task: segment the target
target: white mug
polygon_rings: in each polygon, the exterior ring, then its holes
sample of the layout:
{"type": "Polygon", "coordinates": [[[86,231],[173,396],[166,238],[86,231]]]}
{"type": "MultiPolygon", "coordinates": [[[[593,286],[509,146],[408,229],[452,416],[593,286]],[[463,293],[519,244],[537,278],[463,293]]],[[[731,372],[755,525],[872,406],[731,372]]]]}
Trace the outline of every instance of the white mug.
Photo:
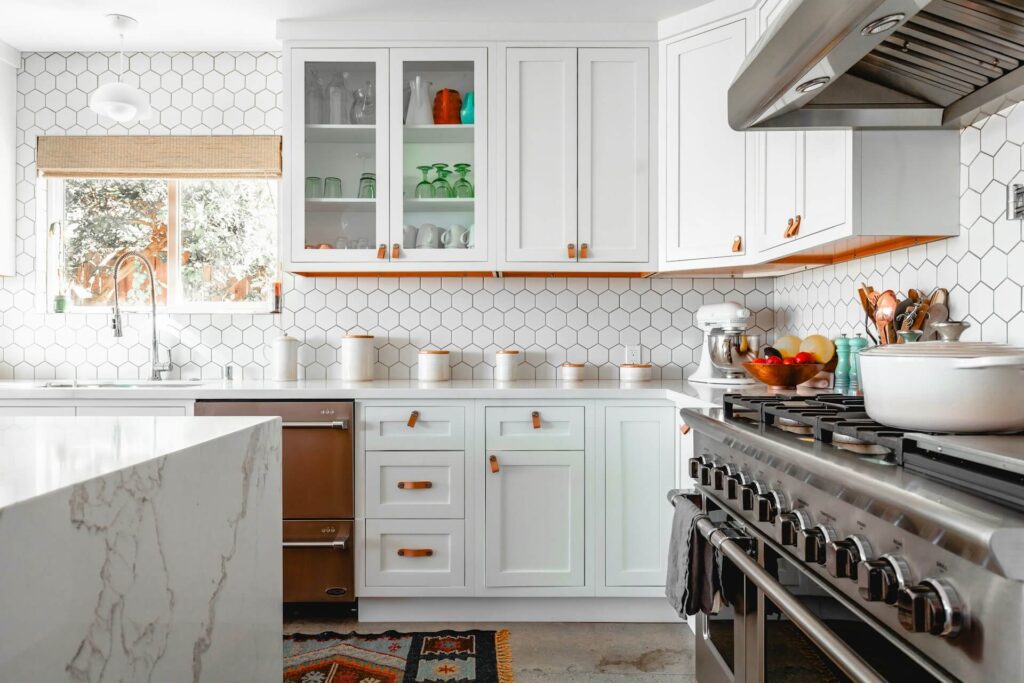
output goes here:
{"type": "Polygon", "coordinates": [[[468,230],[464,225],[453,224],[441,235],[441,240],[445,248],[466,248],[468,230]]]}
{"type": "Polygon", "coordinates": [[[465,235],[464,233],[463,242],[466,248],[475,248],[475,224],[470,224],[467,229],[465,235]]]}
{"type": "Polygon", "coordinates": [[[416,248],[440,248],[440,229],[435,225],[427,223],[420,226],[417,235],[416,244],[416,248]]]}
{"type": "Polygon", "coordinates": [[[260,347],[264,361],[270,364],[269,380],[278,381],[296,381],[298,377],[298,354],[299,340],[286,334],[274,339],[272,343],[272,352],[268,358],[267,347],[260,347]]]}
{"type": "Polygon", "coordinates": [[[414,225],[403,225],[403,249],[411,249],[416,247],[418,230],[414,225]]]}

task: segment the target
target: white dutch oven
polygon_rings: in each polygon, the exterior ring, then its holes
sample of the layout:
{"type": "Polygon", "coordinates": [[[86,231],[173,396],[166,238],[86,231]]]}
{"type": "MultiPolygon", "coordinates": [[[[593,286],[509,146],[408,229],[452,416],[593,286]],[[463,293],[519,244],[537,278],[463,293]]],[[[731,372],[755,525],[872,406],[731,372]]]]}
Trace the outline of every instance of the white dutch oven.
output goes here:
{"type": "Polygon", "coordinates": [[[974,433],[985,432],[1007,432],[1024,430],[1024,349],[989,343],[971,342],[922,342],[874,347],[860,352],[860,370],[866,410],[871,418],[885,425],[906,430],[974,433]]]}

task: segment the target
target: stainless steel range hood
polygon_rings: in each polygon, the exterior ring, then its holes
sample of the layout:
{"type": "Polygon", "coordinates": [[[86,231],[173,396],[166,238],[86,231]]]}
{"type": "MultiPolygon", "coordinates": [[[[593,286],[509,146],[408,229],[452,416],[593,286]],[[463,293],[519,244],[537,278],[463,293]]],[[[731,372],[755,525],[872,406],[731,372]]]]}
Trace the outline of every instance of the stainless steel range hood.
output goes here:
{"type": "Polygon", "coordinates": [[[1024,98],[1024,0],[792,0],[746,58],[728,93],[729,124],[735,129],[882,128],[961,128],[1024,98]]]}

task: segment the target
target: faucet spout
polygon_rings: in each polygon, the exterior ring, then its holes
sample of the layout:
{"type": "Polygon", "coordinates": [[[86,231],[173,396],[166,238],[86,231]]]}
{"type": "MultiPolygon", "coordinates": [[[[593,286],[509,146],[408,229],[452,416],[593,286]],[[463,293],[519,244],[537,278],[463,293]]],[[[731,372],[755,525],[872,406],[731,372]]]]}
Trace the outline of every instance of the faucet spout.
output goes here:
{"type": "Polygon", "coordinates": [[[161,373],[170,371],[173,367],[170,359],[165,363],[161,363],[159,359],[159,347],[156,322],[155,280],[152,267],[148,259],[142,254],[136,251],[126,251],[115,262],[113,275],[114,283],[114,303],[112,317],[112,327],[114,336],[118,338],[123,336],[123,328],[117,287],[119,270],[124,262],[131,258],[135,258],[143,263],[150,283],[150,293],[152,333],[151,346],[151,373],[150,380],[155,381],[163,380],[161,373]]]}

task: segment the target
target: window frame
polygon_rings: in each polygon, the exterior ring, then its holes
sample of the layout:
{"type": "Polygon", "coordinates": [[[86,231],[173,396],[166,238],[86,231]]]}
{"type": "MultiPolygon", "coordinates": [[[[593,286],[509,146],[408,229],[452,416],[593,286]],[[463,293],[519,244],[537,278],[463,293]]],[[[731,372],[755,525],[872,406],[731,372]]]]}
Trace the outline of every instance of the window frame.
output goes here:
{"type": "MultiPolygon", "coordinates": [[[[179,219],[180,212],[178,184],[192,179],[157,177],[140,179],[161,181],[168,184],[168,249],[167,290],[169,303],[164,305],[157,303],[157,314],[273,314],[273,291],[268,292],[264,300],[253,302],[184,302],[180,285],[181,230],[179,219]]],[[[65,206],[64,177],[39,177],[36,195],[38,204],[37,231],[38,244],[37,253],[43,256],[43,268],[37,267],[37,304],[44,312],[53,313],[53,297],[59,290],[56,263],[62,245],[49,238],[50,226],[58,222],[63,223],[65,206]]],[[[109,306],[74,306],[69,298],[64,313],[83,314],[107,314],[109,306]]],[[[277,224],[273,230],[276,248],[273,258],[275,263],[280,263],[281,220],[280,201],[276,200],[277,224]]],[[[122,310],[136,312],[150,312],[150,304],[140,305],[121,304],[122,310]]],[[[276,194],[280,195],[280,178],[269,178],[265,181],[277,183],[276,194]]],[[[110,180],[110,178],[79,178],[74,179],[110,180]]],[[[237,178],[251,182],[255,178],[237,178]]],[[[230,178],[211,178],[211,180],[226,180],[230,178]]]]}

